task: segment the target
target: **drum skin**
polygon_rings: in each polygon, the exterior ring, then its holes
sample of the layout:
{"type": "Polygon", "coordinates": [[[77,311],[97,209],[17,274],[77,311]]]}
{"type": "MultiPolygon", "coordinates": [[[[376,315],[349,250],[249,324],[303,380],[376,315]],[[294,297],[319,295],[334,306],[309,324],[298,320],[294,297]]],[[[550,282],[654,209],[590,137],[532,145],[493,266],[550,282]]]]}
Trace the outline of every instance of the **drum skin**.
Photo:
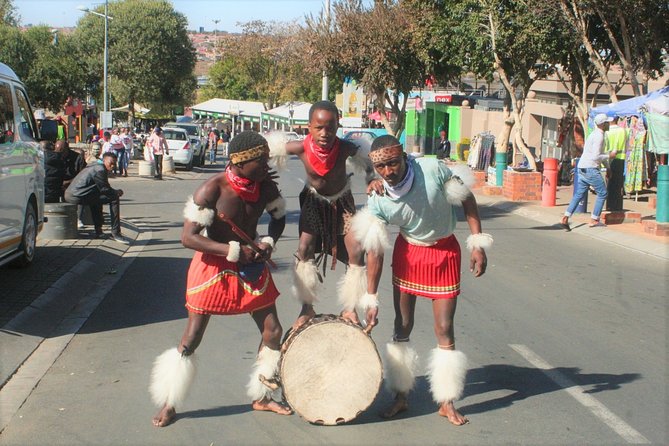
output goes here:
{"type": "Polygon", "coordinates": [[[280,363],[280,379],[286,401],[302,418],[314,424],[335,425],[351,421],[370,406],[379,392],[383,376],[381,360],[373,340],[358,326],[333,315],[318,315],[289,335],[283,345],[280,363]]]}

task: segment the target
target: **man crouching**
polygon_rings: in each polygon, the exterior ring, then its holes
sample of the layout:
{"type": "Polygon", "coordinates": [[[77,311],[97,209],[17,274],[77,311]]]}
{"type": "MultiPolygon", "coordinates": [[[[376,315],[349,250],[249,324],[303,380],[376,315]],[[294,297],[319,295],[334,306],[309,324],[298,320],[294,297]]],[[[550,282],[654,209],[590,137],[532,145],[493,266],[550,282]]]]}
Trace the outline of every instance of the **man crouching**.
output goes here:
{"type": "Polygon", "coordinates": [[[184,209],[185,222],[182,234],[183,245],[196,251],[188,272],[186,298],[188,322],[179,345],[166,351],[156,359],[151,378],[150,390],[153,400],[161,409],[153,419],[153,424],[160,427],[168,425],[176,419],[176,407],[183,402],[195,374],[193,355],[201,341],[211,314],[227,315],[249,313],[261,331],[262,338],[256,362],[247,387],[255,410],[264,410],[289,415],[293,411],[270,398],[272,391],[260,381],[261,376],[270,380],[276,373],[280,356],[279,348],[282,330],[278,317],[275,302],[279,294],[265,262],[269,261],[274,245],[283,232],[285,225],[285,203],[277,187],[268,174],[269,151],[266,140],[256,132],[246,131],[237,135],[229,144],[230,162],[224,171],[209,179],[198,188],[184,209]],[[258,220],[265,210],[271,215],[267,235],[254,242],[247,237],[255,238],[258,220]]]}

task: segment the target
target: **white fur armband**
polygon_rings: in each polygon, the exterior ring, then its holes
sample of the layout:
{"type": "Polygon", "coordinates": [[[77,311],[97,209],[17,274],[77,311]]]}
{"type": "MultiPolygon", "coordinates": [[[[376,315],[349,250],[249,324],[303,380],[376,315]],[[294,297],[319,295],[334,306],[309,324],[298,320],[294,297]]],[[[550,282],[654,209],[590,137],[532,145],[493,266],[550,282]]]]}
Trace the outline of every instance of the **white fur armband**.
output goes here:
{"type": "Polygon", "coordinates": [[[266,205],[265,210],[270,214],[273,219],[280,219],[286,215],[286,203],[285,199],[281,196],[270,202],[266,205]]]}
{"type": "Polygon", "coordinates": [[[369,158],[370,144],[367,140],[361,139],[354,144],[358,147],[358,149],[355,154],[347,159],[347,163],[357,173],[366,173],[366,182],[369,183],[374,177],[374,173],[373,164],[369,158]]]}
{"type": "Polygon", "coordinates": [[[286,167],[287,155],[286,144],[290,141],[287,134],[284,132],[276,131],[264,136],[268,144],[270,151],[270,158],[274,163],[277,169],[282,169],[286,167]]]}
{"type": "Polygon", "coordinates": [[[238,262],[240,257],[241,247],[240,243],[237,241],[231,241],[227,244],[229,244],[228,255],[227,253],[226,260],[233,263],[234,263],[238,262]]]}
{"type": "Polygon", "coordinates": [[[275,249],[275,243],[274,239],[270,236],[265,236],[260,239],[260,242],[263,243],[270,245],[270,246],[274,252],[275,249]]]}
{"type": "Polygon", "coordinates": [[[191,195],[188,199],[184,208],[183,214],[184,218],[188,220],[201,226],[206,227],[210,226],[214,222],[215,211],[198,205],[195,203],[191,195]]]}
{"type": "Polygon", "coordinates": [[[367,208],[363,208],[355,214],[351,221],[351,229],[354,233],[354,237],[361,243],[363,249],[368,252],[383,253],[384,249],[389,249],[391,246],[388,239],[388,235],[385,223],[378,218],[371,214],[367,208]]]}
{"type": "Polygon", "coordinates": [[[447,201],[453,205],[461,205],[471,193],[470,189],[474,182],[474,177],[469,167],[463,164],[459,165],[456,165],[451,168],[452,176],[445,184],[445,192],[447,201]]]}
{"type": "Polygon", "coordinates": [[[479,248],[484,250],[488,250],[492,246],[493,242],[493,238],[490,234],[484,233],[479,233],[477,234],[472,234],[467,237],[466,242],[467,249],[471,252],[475,249],[479,248]]]}
{"type": "Polygon", "coordinates": [[[358,306],[364,310],[371,308],[378,308],[378,293],[371,294],[369,293],[365,293],[358,302],[358,306]]]}

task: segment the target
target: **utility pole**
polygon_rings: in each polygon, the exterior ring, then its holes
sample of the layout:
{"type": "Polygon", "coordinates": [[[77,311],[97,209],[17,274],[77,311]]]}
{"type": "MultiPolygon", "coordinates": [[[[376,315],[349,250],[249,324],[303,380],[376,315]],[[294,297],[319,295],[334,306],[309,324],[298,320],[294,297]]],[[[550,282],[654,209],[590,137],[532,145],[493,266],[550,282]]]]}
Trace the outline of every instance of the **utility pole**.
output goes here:
{"type": "MultiPolygon", "coordinates": [[[[326,72],[324,69],[322,80],[322,100],[328,100],[328,77],[326,72]]],[[[329,32],[330,28],[330,0],[325,0],[325,8],[324,15],[327,27],[329,32]]]]}

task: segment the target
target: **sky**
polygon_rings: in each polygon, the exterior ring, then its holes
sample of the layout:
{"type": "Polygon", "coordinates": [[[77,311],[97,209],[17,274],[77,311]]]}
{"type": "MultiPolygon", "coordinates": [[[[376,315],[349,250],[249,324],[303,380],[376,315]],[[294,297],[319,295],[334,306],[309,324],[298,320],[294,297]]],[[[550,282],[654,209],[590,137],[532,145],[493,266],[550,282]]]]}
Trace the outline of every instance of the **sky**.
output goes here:
{"type": "MultiPolygon", "coordinates": [[[[311,14],[315,16],[319,15],[325,4],[324,0],[172,0],[174,9],[184,14],[189,22],[189,29],[198,31],[201,26],[208,32],[216,30],[220,31],[235,32],[240,31],[237,22],[245,23],[253,20],[272,21],[290,21],[296,19],[302,24],[305,15],[311,14]],[[216,24],[214,20],[221,21],[216,24]]],[[[89,1],[85,0],[12,0],[22,25],[46,25],[52,27],[74,27],[79,19],[86,13],[77,9],[78,6],[93,8],[105,2],[100,0],[89,1]]]]}

